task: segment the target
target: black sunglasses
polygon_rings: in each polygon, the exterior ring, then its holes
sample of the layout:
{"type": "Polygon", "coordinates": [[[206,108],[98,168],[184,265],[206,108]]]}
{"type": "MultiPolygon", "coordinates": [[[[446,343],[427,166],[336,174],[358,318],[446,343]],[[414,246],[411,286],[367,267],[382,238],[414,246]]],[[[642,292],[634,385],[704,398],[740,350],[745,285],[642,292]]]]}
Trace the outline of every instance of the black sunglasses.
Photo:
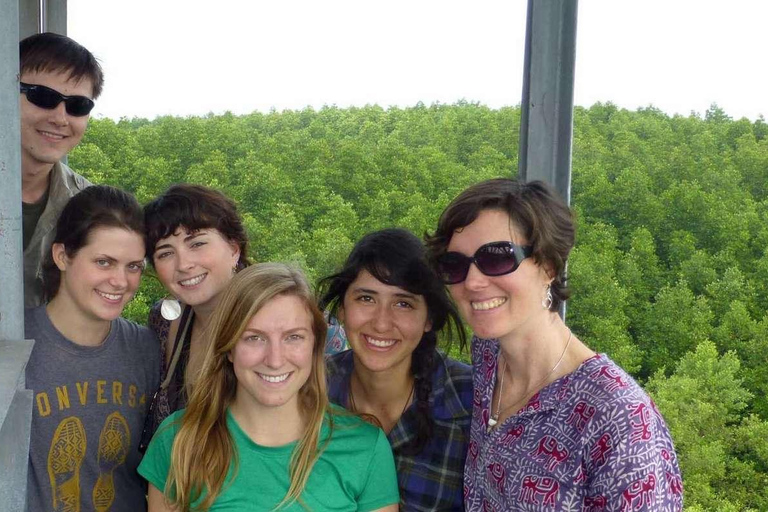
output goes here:
{"type": "Polygon", "coordinates": [[[498,241],[485,244],[478,248],[472,257],[467,256],[458,252],[448,252],[439,257],[437,261],[438,273],[445,284],[456,284],[466,280],[471,263],[474,263],[483,274],[489,276],[498,276],[514,272],[524,260],[532,254],[532,246],[522,246],[506,241],[498,241]]]}
{"type": "Polygon", "coordinates": [[[65,104],[65,109],[68,114],[74,116],[79,117],[88,115],[96,104],[88,97],[76,95],[70,96],[63,95],[57,91],[46,86],[22,83],[20,83],[20,92],[26,95],[28,101],[34,105],[44,109],[55,109],[63,100],[65,104]]]}

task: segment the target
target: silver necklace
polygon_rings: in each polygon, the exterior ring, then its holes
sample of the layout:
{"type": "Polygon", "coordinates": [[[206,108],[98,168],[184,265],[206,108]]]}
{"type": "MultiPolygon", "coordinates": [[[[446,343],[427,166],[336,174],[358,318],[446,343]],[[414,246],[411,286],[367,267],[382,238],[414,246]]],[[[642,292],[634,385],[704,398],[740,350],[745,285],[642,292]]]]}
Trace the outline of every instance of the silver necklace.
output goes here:
{"type": "MultiPolygon", "coordinates": [[[[549,372],[534,386],[527,388],[522,398],[504,409],[504,411],[520,402],[525,400],[531,392],[541,387],[556,370],[562,362],[571,342],[573,332],[569,330],[569,336],[565,346],[558,360],[549,372]]],[[[490,432],[498,423],[499,418],[502,412],[501,406],[501,399],[503,390],[504,376],[506,368],[506,359],[500,350],[503,364],[500,381],[499,389],[496,406],[496,411],[495,415],[492,411],[487,423],[487,431],[490,432]]]]}

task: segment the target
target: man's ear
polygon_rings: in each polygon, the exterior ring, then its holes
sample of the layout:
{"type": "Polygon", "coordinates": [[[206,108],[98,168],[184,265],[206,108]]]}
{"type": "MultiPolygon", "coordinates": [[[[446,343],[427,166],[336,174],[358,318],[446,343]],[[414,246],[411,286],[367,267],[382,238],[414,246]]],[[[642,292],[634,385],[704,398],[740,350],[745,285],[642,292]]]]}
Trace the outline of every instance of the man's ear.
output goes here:
{"type": "Polygon", "coordinates": [[[68,263],[68,259],[65,248],[64,244],[60,243],[54,243],[51,248],[53,261],[54,263],[60,271],[65,271],[68,263]]]}

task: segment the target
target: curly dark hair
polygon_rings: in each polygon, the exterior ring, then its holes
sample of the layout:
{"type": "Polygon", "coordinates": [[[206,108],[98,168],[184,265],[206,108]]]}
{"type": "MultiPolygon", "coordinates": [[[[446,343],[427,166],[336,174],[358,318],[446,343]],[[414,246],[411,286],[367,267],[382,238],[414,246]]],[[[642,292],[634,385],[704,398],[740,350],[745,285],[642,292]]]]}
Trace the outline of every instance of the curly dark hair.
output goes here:
{"type": "Polygon", "coordinates": [[[171,186],[168,190],[144,206],[144,216],[146,228],[145,238],[147,258],[154,267],[153,255],[157,242],[174,234],[181,225],[190,232],[208,228],[214,228],[229,241],[234,242],[239,246],[240,254],[237,266],[238,270],[250,265],[247,253],[248,240],[246,232],[234,202],[218,190],[196,184],[177,184],[171,186]]]}

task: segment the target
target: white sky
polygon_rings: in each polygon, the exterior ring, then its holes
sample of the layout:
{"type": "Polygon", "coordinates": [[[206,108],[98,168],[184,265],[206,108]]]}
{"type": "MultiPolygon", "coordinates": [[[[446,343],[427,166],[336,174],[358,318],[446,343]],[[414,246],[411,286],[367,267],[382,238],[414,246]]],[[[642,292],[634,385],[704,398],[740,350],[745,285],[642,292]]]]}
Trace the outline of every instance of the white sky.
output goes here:
{"type": "MultiPolygon", "coordinates": [[[[523,0],[93,0],[68,0],[68,34],[90,49],[101,60],[106,76],[105,90],[94,111],[96,117],[154,117],[158,115],[199,115],[229,111],[237,114],[335,104],[341,107],[369,104],[411,106],[418,101],[452,103],[462,98],[494,107],[520,104],[527,1],[523,0]]],[[[589,106],[598,101],[609,101],[630,109],[651,104],[669,113],[703,112],[714,102],[734,118],[768,116],[768,71],[765,33],[768,25],[768,0],[579,0],[575,104],[589,106]]]]}

